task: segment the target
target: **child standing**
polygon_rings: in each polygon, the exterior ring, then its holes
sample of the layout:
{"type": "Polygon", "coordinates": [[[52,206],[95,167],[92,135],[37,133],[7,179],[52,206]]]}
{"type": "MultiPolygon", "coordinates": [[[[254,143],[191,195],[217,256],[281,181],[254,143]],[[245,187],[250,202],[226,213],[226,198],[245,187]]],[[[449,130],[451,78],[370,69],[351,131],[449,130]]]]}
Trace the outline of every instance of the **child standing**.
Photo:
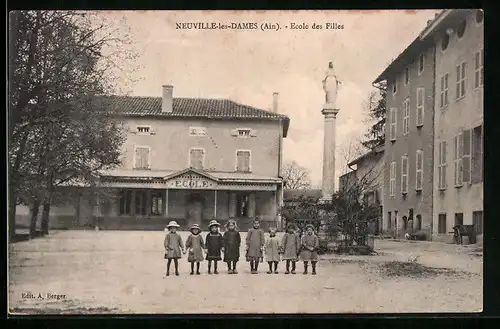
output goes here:
{"type": "Polygon", "coordinates": [[[258,274],[258,265],[262,258],[262,253],[264,248],[265,240],[264,235],[264,231],[260,227],[260,222],[256,219],[253,224],[253,228],[248,231],[246,239],[246,249],[247,247],[246,255],[247,261],[251,262],[250,263],[251,269],[251,274],[258,274]]]}
{"type": "Polygon", "coordinates": [[[212,220],[209,225],[209,229],[210,231],[207,235],[205,240],[206,244],[205,245],[207,254],[206,258],[208,261],[208,274],[211,274],[211,270],[212,260],[214,263],[214,274],[218,274],[217,267],[218,263],[217,262],[222,259],[221,254],[221,250],[223,247],[223,236],[219,233],[219,229],[220,225],[216,220],[212,220]]]}
{"type": "Polygon", "coordinates": [[[224,260],[228,266],[228,274],[237,274],[236,265],[239,260],[240,254],[241,237],[239,232],[236,229],[236,224],[234,220],[230,220],[226,225],[227,230],[224,234],[223,238],[224,246],[224,260]]]}
{"type": "Polygon", "coordinates": [[[283,258],[286,262],[286,270],[285,274],[290,274],[290,263],[292,264],[292,268],[291,273],[295,275],[296,263],[297,259],[298,261],[298,256],[301,244],[301,241],[299,235],[295,233],[295,226],[291,224],[287,226],[287,231],[283,237],[281,246],[283,251],[283,258]]]}
{"type": "Polygon", "coordinates": [[[198,224],[193,224],[190,228],[191,235],[188,236],[186,243],[186,249],[189,249],[188,256],[188,260],[191,264],[191,270],[190,275],[194,275],[194,265],[196,261],[196,274],[200,276],[200,262],[203,261],[203,253],[204,243],[203,239],[201,235],[201,230],[198,224]]]}
{"type": "Polygon", "coordinates": [[[171,221],[167,226],[169,232],[166,236],[164,241],[165,253],[164,258],[167,259],[167,269],[166,276],[169,276],[170,268],[172,260],[174,260],[175,270],[175,275],[177,276],[179,275],[178,268],[178,259],[181,258],[181,252],[185,253],[183,242],[181,237],[176,231],[179,226],[175,221],[171,221]]]}
{"type": "Polygon", "coordinates": [[[311,261],[312,269],[312,274],[316,276],[316,265],[318,258],[317,252],[317,248],[319,248],[319,239],[314,233],[314,229],[313,225],[309,224],[305,228],[306,233],[302,236],[301,241],[301,246],[302,252],[301,250],[300,257],[304,263],[304,274],[308,274],[308,261],[311,261]]]}
{"type": "Polygon", "coordinates": [[[280,258],[280,244],[279,240],[276,236],[276,229],[271,227],[270,232],[270,236],[267,240],[265,244],[265,250],[266,260],[269,266],[269,270],[267,274],[273,274],[273,264],[274,266],[274,274],[279,274],[277,269],[280,258]]]}

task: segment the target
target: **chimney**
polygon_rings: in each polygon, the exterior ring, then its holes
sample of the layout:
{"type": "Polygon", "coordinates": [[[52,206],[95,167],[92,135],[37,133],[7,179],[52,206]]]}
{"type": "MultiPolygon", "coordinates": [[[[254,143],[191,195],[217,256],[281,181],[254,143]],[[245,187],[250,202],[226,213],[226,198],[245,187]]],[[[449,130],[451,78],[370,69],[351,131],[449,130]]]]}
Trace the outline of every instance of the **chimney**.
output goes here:
{"type": "Polygon", "coordinates": [[[272,110],[274,113],[278,113],[278,107],[279,93],[275,92],[273,94],[273,105],[272,110]]]}
{"type": "Polygon", "coordinates": [[[173,109],[173,86],[169,85],[163,85],[162,88],[162,112],[164,112],[171,113],[173,109]]]}

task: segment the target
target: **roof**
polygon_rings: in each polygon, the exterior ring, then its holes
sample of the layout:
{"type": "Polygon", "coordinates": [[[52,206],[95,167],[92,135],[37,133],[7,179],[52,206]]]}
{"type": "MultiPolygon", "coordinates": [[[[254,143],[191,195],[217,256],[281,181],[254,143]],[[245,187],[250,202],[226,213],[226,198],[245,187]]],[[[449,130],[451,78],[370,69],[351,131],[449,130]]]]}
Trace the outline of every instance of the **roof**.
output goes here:
{"type": "Polygon", "coordinates": [[[426,49],[434,45],[435,41],[433,36],[444,31],[447,27],[456,20],[465,16],[471,10],[457,9],[451,10],[443,10],[438,14],[435,15],[434,19],[429,21],[425,28],[422,31],[414,40],[395,60],[391,62],[381,74],[375,79],[373,83],[377,83],[388,79],[389,76],[402,70],[407,64],[415,59],[419,56],[423,49],[426,49]]]}
{"type": "Polygon", "coordinates": [[[322,190],[320,189],[285,189],[283,192],[283,196],[284,200],[297,199],[302,196],[303,197],[307,197],[320,198],[322,195],[322,190]]]}
{"type": "Polygon", "coordinates": [[[280,114],[246,105],[245,105],[226,99],[186,98],[173,98],[172,112],[162,112],[162,97],[122,96],[113,95],[109,96],[98,96],[98,101],[102,102],[100,105],[126,116],[131,116],[169,118],[184,118],[227,119],[264,120],[275,120],[283,122],[283,137],[286,137],[288,131],[290,119],[285,115],[280,114]]]}
{"type": "Polygon", "coordinates": [[[121,169],[105,171],[100,172],[102,177],[131,178],[154,178],[167,180],[178,176],[188,172],[193,172],[211,179],[213,180],[226,182],[235,181],[269,182],[281,182],[281,179],[276,177],[256,175],[252,173],[232,172],[216,172],[199,170],[192,168],[187,168],[182,170],[164,170],[160,171],[152,170],[123,170],[121,169]]]}
{"type": "Polygon", "coordinates": [[[366,153],[362,155],[348,163],[348,166],[351,166],[356,164],[370,156],[376,155],[382,153],[384,153],[384,145],[380,145],[378,146],[366,153]]]}

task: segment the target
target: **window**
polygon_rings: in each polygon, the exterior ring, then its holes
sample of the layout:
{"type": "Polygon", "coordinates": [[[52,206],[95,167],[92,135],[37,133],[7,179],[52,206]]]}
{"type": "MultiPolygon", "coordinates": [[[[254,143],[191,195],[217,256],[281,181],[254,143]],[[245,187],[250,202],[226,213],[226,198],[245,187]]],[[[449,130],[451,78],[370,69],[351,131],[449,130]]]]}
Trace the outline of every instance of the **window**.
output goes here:
{"type": "Polygon", "coordinates": [[[401,192],[402,194],[406,194],[408,190],[408,167],[409,165],[407,156],[402,156],[401,161],[401,192]]]}
{"type": "Polygon", "coordinates": [[[238,129],[238,137],[250,137],[251,129],[238,129]]]}
{"type": "Polygon", "coordinates": [[[410,100],[407,98],[403,103],[403,134],[405,135],[409,134],[409,126],[410,104],[410,100]]]}
{"type": "Polygon", "coordinates": [[[463,154],[462,159],[462,176],[463,182],[469,183],[470,185],[471,181],[471,150],[472,144],[471,146],[472,138],[472,130],[467,130],[465,131],[464,131],[462,136],[463,143],[462,150],[463,154]]]}
{"type": "Polygon", "coordinates": [[[424,68],[424,54],[422,54],[419,56],[418,63],[418,73],[421,74],[423,72],[424,68]]]}
{"type": "Polygon", "coordinates": [[[137,126],[137,133],[140,134],[146,134],[144,135],[150,134],[151,127],[149,126],[137,126]]]}
{"type": "Polygon", "coordinates": [[[417,150],[416,153],[416,177],[415,190],[420,191],[422,190],[423,180],[423,151],[421,150],[417,150]]]}
{"type": "Polygon", "coordinates": [[[440,108],[442,108],[448,105],[448,86],[449,74],[447,73],[443,75],[440,80],[440,108]]]}
{"type": "Polygon", "coordinates": [[[132,192],[133,191],[127,190],[123,190],[119,192],[119,212],[118,210],[119,215],[131,215],[132,192]]]}
{"type": "Polygon", "coordinates": [[[205,150],[201,149],[194,148],[190,150],[190,167],[192,168],[199,169],[203,169],[204,159],[204,151],[205,150]]]}
{"type": "Polygon", "coordinates": [[[483,181],[483,138],[482,125],[474,128],[472,135],[472,151],[471,158],[472,156],[471,181],[472,184],[478,183],[483,181]]]}
{"type": "Polygon", "coordinates": [[[388,212],[388,219],[387,226],[388,224],[388,229],[391,229],[392,223],[392,213],[390,212],[388,212]]]}
{"type": "Polygon", "coordinates": [[[390,190],[389,192],[390,196],[394,196],[395,194],[396,176],[396,163],[394,160],[390,165],[390,190]]]}
{"type": "Polygon", "coordinates": [[[408,220],[407,216],[403,216],[402,218],[403,224],[403,228],[405,231],[408,227],[408,220]]]}
{"type": "Polygon", "coordinates": [[[438,234],[446,234],[447,232],[446,224],[447,224],[446,214],[439,214],[438,217],[438,234]]]}
{"type": "Polygon", "coordinates": [[[135,193],[135,214],[138,215],[146,215],[147,213],[147,195],[146,191],[142,190],[136,190],[135,193]]]}
{"type": "Polygon", "coordinates": [[[456,70],[456,99],[458,100],[464,97],[465,95],[465,90],[466,84],[465,86],[466,76],[466,62],[462,62],[461,64],[457,65],[456,70]]]}
{"type": "Polygon", "coordinates": [[[419,230],[422,228],[422,216],[419,214],[417,214],[416,219],[415,227],[418,231],[419,230]]]}
{"type": "Polygon", "coordinates": [[[483,86],[484,84],[484,49],[481,49],[481,50],[475,53],[474,61],[475,67],[474,84],[474,88],[478,88],[483,86]]]}
{"type": "Polygon", "coordinates": [[[189,127],[189,135],[192,136],[206,136],[207,134],[206,127],[199,127],[191,126],[193,127],[189,127]]]}
{"type": "Polygon", "coordinates": [[[250,151],[237,151],[237,166],[236,171],[243,172],[248,172],[251,170],[250,167],[250,151]]]}
{"type": "Polygon", "coordinates": [[[398,80],[394,79],[392,81],[392,93],[395,94],[397,93],[397,81],[398,80]]]}
{"type": "Polygon", "coordinates": [[[472,215],[474,228],[476,234],[481,234],[484,232],[483,215],[483,211],[474,211],[472,215]]]}
{"type": "Polygon", "coordinates": [[[425,89],[423,88],[417,88],[417,97],[416,118],[416,126],[419,127],[423,126],[424,120],[424,114],[425,94],[425,89]]]}
{"type": "Polygon", "coordinates": [[[476,10],[476,22],[479,24],[483,22],[484,18],[484,14],[483,10],[479,9],[480,10],[476,10]]]}
{"type": "Polygon", "coordinates": [[[459,187],[463,185],[463,158],[462,160],[463,154],[463,135],[464,134],[460,133],[458,135],[454,137],[454,175],[455,187],[459,187]]]}
{"type": "Polygon", "coordinates": [[[397,126],[397,108],[391,108],[390,111],[390,139],[391,141],[395,141],[396,140],[397,126]]]}
{"type": "Polygon", "coordinates": [[[441,191],[442,190],[446,189],[446,176],[447,160],[446,162],[447,156],[447,143],[446,141],[442,141],[437,145],[439,145],[438,152],[438,187],[441,191]]]}
{"type": "Polygon", "coordinates": [[[237,195],[236,193],[236,208],[237,212],[236,216],[239,217],[248,217],[248,215],[249,195],[247,194],[238,193],[237,195]]]}
{"type": "Polygon", "coordinates": [[[404,73],[405,78],[404,82],[405,80],[405,85],[408,85],[410,80],[410,70],[407,66],[407,68],[405,68],[404,73]]]}
{"type": "Polygon", "coordinates": [[[464,37],[463,36],[466,29],[466,20],[462,20],[459,25],[457,29],[457,34],[458,38],[464,37]]]}
{"type": "Polygon", "coordinates": [[[455,213],[455,219],[454,226],[461,225],[463,225],[463,213],[455,213]]]}
{"type": "Polygon", "coordinates": [[[164,197],[164,192],[162,191],[152,191],[151,194],[151,215],[163,215],[164,197]]]}
{"type": "Polygon", "coordinates": [[[135,168],[138,169],[150,169],[150,147],[135,146],[135,168]]]}
{"type": "Polygon", "coordinates": [[[445,34],[444,32],[441,45],[443,51],[447,49],[449,42],[449,36],[446,32],[445,34]]]}

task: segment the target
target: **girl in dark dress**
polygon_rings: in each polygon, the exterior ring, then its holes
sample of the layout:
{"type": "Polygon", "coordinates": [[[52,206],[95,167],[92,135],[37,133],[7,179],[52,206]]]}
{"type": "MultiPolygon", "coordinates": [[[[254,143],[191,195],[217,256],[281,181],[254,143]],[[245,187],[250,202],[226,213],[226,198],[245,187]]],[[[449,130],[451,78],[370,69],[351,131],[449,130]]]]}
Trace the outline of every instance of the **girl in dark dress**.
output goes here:
{"type": "Polygon", "coordinates": [[[227,230],[224,234],[223,238],[224,248],[224,260],[228,266],[228,274],[237,274],[236,265],[239,260],[240,254],[241,237],[239,232],[236,229],[236,224],[233,219],[226,224],[227,230]]]}
{"type": "Polygon", "coordinates": [[[218,263],[217,262],[222,259],[221,255],[221,251],[223,247],[223,237],[221,233],[219,233],[219,228],[220,224],[214,220],[210,222],[209,227],[210,232],[207,235],[205,240],[206,254],[207,252],[206,260],[208,260],[208,274],[212,274],[211,273],[212,260],[214,263],[214,274],[218,274],[217,267],[218,263]]]}

